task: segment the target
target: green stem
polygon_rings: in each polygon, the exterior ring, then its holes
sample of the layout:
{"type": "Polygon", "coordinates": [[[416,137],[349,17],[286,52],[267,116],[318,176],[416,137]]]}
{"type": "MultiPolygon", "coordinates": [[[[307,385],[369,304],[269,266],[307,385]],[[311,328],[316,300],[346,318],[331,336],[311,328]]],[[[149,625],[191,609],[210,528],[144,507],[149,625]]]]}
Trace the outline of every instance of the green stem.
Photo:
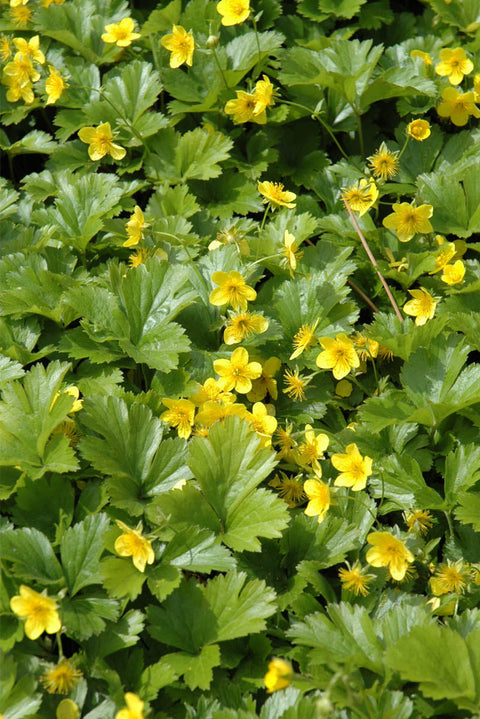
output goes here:
{"type": "Polygon", "coordinates": [[[267,216],[271,205],[267,204],[265,210],[262,221],[259,231],[258,236],[259,234],[259,239],[261,238],[263,231],[266,219],[267,216]]]}
{"type": "Polygon", "coordinates": [[[347,378],[359,387],[367,396],[371,397],[372,395],[363,385],[361,382],[352,375],[347,376],[347,378]]]}
{"type": "Polygon", "coordinates": [[[449,512],[445,511],[444,510],[445,517],[446,517],[449,530],[450,538],[453,538],[454,536],[453,528],[449,512]]]}
{"type": "Polygon", "coordinates": [[[257,28],[257,24],[255,19],[252,15],[252,21],[254,29],[257,47],[258,53],[258,63],[260,63],[261,59],[261,50],[258,32],[257,28]]]}
{"type": "Polygon", "coordinates": [[[370,352],[370,356],[372,363],[375,379],[376,384],[378,393],[380,394],[379,379],[376,367],[375,359],[370,352]]]}
{"type": "Polygon", "coordinates": [[[64,655],[63,652],[62,642],[61,637],[61,633],[57,631],[56,635],[56,639],[58,650],[59,655],[59,659],[62,659],[64,655]]]}
{"type": "Polygon", "coordinates": [[[360,152],[362,158],[365,158],[365,150],[363,132],[361,117],[361,115],[353,108],[356,116],[357,124],[358,138],[359,136],[360,152]]]}
{"type": "Polygon", "coordinates": [[[356,497],[349,494],[344,496],[343,499],[347,499],[346,500],[355,502],[363,506],[371,515],[375,523],[376,521],[377,523],[377,517],[373,512],[363,501],[356,497]]]}
{"type": "Polygon", "coordinates": [[[400,160],[405,151],[410,139],[409,135],[407,135],[403,146],[397,158],[398,162],[400,160]]]}
{"type": "Polygon", "coordinates": [[[212,48],[212,51],[214,59],[221,75],[224,84],[226,89],[228,90],[230,89],[225,77],[224,72],[221,66],[218,58],[217,53],[215,48],[212,48]]]}

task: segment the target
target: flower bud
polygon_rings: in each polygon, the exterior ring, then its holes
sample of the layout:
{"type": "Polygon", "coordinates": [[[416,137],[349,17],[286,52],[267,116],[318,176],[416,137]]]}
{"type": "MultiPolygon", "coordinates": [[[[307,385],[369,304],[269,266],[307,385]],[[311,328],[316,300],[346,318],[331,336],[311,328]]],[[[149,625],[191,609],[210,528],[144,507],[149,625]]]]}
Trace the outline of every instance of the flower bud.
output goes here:
{"type": "Polygon", "coordinates": [[[210,35],[207,40],[206,43],[207,47],[211,49],[215,49],[218,45],[219,41],[219,37],[215,35],[210,35]]]}

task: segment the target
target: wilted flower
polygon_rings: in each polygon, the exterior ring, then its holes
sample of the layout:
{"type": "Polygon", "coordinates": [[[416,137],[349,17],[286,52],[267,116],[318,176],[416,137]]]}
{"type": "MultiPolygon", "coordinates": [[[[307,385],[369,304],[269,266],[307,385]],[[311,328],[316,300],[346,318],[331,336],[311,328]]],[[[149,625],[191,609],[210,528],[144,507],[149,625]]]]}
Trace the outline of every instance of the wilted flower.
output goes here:
{"type": "Polygon", "coordinates": [[[289,476],[283,472],[279,472],[269,483],[269,486],[277,490],[279,496],[287,503],[290,508],[294,508],[300,504],[305,500],[305,495],[301,475],[294,477],[289,476]]]}
{"type": "Polygon", "coordinates": [[[398,151],[389,151],[384,141],[382,142],[378,150],[371,156],[367,158],[369,162],[369,166],[374,176],[383,180],[387,180],[393,178],[399,171],[398,151]]]}
{"type": "Polygon", "coordinates": [[[367,179],[363,178],[358,182],[347,188],[342,189],[342,199],[346,205],[348,205],[352,211],[358,212],[360,218],[375,204],[378,197],[378,189],[373,178],[367,179]]]}
{"type": "Polygon", "coordinates": [[[56,666],[46,671],[41,678],[41,682],[49,694],[69,694],[73,687],[81,678],[82,674],[69,660],[62,658],[56,666]]]}
{"type": "Polygon", "coordinates": [[[184,63],[191,67],[193,63],[193,56],[195,45],[193,35],[185,30],[182,26],[173,25],[172,33],[162,37],[161,41],[161,45],[171,52],[170,61],[170,67],[175,69],[179,67],[184,63]]]}
{"type": "Polygon", "coordinates": [[[284,374],[284,384],[285,388],[282,392],[286,394],[291,398],[301,402],[306,399],[305,390],[308,384],[308,380],[300,375],[297,368],[293,372],[289,369],[287,369],[284,374]]]}
{"type": "Polygon", "coordinates": [[[305,351],[316,343],[317,339],[315,335],[315,330],[318,324],[319,320],[318,318],[314,323],[307,323],[302,325],[294,336],[293,341],[294,352],[291,355],[289,359],[292,360],[298,357],[305,351]]]}
{"type": "Polygon", "coordinates": [[[433,525],[431,513],[427,510],[417,510],[419,509],[407,512],[403,512],[403,516],[408,528],[408,532],[416,531],[420,534],[426,534],[433,525]]]}
{"type": "Polygon", "coordinates": [[[463,593],[471,577],[471,569],[469,565],[462,560],[459,560],[454,563],[447,559],[447,563],[441,564],[436,568],[435,574],[430,580],[432,593],[436,596],[453,592],[457,594],[463,593]]]}
{"type": "Polygon", "coordinates": [[[357,597],[360,594],[365,597],[369,594],[368,585],[375,577],[367,572],[366,568],[363,568],[358,560],[352,566],[347,562],[347,569],[341,567],[338,572],[341,584],[343,589],[353,592],[357,597]]]}

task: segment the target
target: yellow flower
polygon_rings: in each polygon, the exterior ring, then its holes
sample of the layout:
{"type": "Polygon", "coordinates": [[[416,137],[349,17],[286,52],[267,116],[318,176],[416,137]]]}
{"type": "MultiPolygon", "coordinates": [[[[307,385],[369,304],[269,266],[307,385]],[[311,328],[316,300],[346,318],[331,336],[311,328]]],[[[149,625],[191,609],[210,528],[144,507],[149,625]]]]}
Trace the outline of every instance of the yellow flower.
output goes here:
{"type": "Polygon", "coordinates": [[[115,715],[115,719],[144,719],[143,709],[144,707],[144,703],[135,693],[127,692],[124,696],[127,707],[122,709],[115,715]]]}
{"type": "Polygon", "coordinates": [[[272,209],[282,206],[292,209],[296,206],[294,201],[296,198],[296,194],[292,192],[284,190],[284,185],[276,182],[265,181],[263,182],[258,182],[258,192],[264,196],[264,203],[269,202],[272,209]]]}
{"type": "Polygon", "coordinates": [[[443,76],[447,76],[451,85],[457,85],[461,83],[464,77],[472,72],[474,67],[473,63],[467,56],[465,52],[462,48],[458,47],[454,49],[444,49],[440,51],[440,62],[436,65],[435,70],[436,74],[443,76]]]}
{"type": "Polygon", "coordinates": [[[57,606],[55,600],[39,593],[25,585],[20,585],[20,594],[11,598],[10,602],[10,606],[14,613],[23,618],[27,618],[25,624],[25,634],[30,639],[35,640],[44,632],[51,634],[59,632],[61,628],[61,622],[57,610],[57,606]]]}
{"type": "Polygon", "coordinates": [[[390,532],[372,532],[366,537],[369,544],[373,545],[368,551],[366,555],[367,562],[374,567],[388,567],[391,576],[395,581],[400,581],[404,578],[408,568],[408,565],[414,561],[414,555],[408,550],[403,541],[395,537],[390,532]]]}
{"type": "Polygon", "coordinates": [[[431,513],[427,510],[411,510],[413,511],[403,513],[404,519],[408,528],[408,532],[416,531],[422,535],[427,533],[429,529],[433,526],[432,517],[431,513]]]}
{"type": "Polygon", "coordinates": [[[349,206],[352,211],[358,212],[360,218],[374,205],[378,197],[378,189],[373,178],[367,179],[363,178],[358,182],[347,188],[342,188],[342,200],[349,206]]]}
{"type": "Polygon", "coordinates": [[[430,66],[432,63],[432,59],[429,53],[417,49],[413,49],[415,50],[410,51],[410,56],[413,57],[418,57],[422,59],[426,67],[430,66]]]}
{"type": "Polygon", "coordinates": [[[262,371],[261,376],[253,381],[252,385],[252,389],[247,395],[248,400],[252,402],[260,401],[269,393],[272,399],[276,400],[278,395],[277,384],[276,380],[274,378],[281,366],[281,362],[279,358],[275,357],[270,357],[269,359],[262,363],[262,371]]]}
{"type": "Polygon", "coordinates": [[[202,406],[198,413],[196,420],[197,424],[195,431],[195,436],[205,436],[205,428],[209,428],[216,422],[224,419],[229,416],[238,416],[247,420],[251,419],[250,414],[244,404],[236,403],[221,404],[215,401],[207,401],[202,406]]]}
{"type": "Polygon", "coordinates": [[[244,22],[248,17],[250,13],[250,4],[249,0],[220,0],[216,7],[218,12],[222,16],[221,23],[224,26],[232,26],[244,22]]]}
{"type": "Polygon", "coordinates": [[[279,472],[269,483],[270,486],[278,491],[278,496],[284,500],[290,508],[294,508],[305,501],[305,495],[301,479],[301,475],[296,477],[290,477],[283,472],[279,472]]]}
{"type": "Polygon", "coordinates": [[[184,399],[177,400],[165,398],[161,401],[168,409],[160,415],[160,419],[166,422],[172,427],[177,427],[178,436],[184,439],[189,439],[194,422],[195,406],[190,400],[184,399]]]}
{"type": "Polygon", "coordinates": [[[214,378],[208,378],[203,385],[199,384],[196,392],[190,398],[193,403],[198,407],[208,401],[216,401],[225,404],[230,404],[234,402],[236,398],[236,395],[232,393],[223,392],[214,378]]]}
{"type": "Polygon", "coordinates": [[[212,274],[212,281],[219,286],[210,293],[209,300],[212,305],[219,306],[230,304],[236,311],[241,310],[246,311],[248,301],[254,301],[257,295],[256,291],[251,287],[247,285],[244,279],[240,273],[232,270],[228,273],[221,271],[217,271],[212,274]]]}
{"type": "Polygon", "coordinates": [[[228,101],[225,106],[224,110],[226,114],[234,116],[231,118],[235,124],[242,124],[251,121],[257,124],[266,124],[266,112],[264,112],[254,115],[255,105],[255,99],[254,95],[243,91],[236,91],[236,98],[228,101]]]}
{"type": "Polygon", "coordinates": [[[367,158],[369,162],[369,166],[374,176],[383,180],[387,180],[393,178],[399,171],[398,151],[389,151],[384,141],[382,142],[378,150],[371,156],[367,158]]]}
{"type": "Polygon", "coordinates": [[[308,516],[318,516],[318,523],[322,523],[324,520],[327,512],[332,503],[329,486],[320,480],[316,479],[310,479],[305,481],[304,486],[304,491],[309,500],[304,512],[308,516]]]}
{"type": "Polygon", "coordinates": [[[63,78],[58,70],[51,65],[48,65],[50,75],[45,82],[45,88],[47,95],[47,100],[46,105],[53,104],[59,99],[68,85],[63,78]]]}
{"type": "Polygon", "coordinates": [[[7,84],[9,88],[6,94],[7,101],[12,102],[16,102],[20,99],[22,99],[26,105],[32,104],[34,101],[34,95],[31,83],[27,83],[22,85],[15,81],[11,82],[7,82],[3,79],[3,84],[7,84]]]}
{"type": "Polygon", "coordinates": [[[407,134],[414,139],[418,141],[423,141],[429,137],[431,133],[430,125],[428,121],[419,119],[410,122],[407,126],[407,134]]]}
{"type": "Polygon", "coordinates": [[[273,434],[277,428],[277,421],[275,417],[268,414],[267,407],[261,402],[256,402],[253,406],[250,420],[255,431],[262,439],[262,446],[267,447],[271,445],[271,439],[273,434]]]}
{"type": "Polygon", "coordinates": [[[360,364],[360,360],[355,350],[353,342],[345,334],[341,333],[334,339],[327,337],[319,339],[320,343],[325,350],[316,357],[316,365],[322,369],[332,369],[334,378],[340,380],[350,373],[351,368],[358,368],[360,364]]]}
{"type": "Polygon", "coordinates": [[[471,569],[469,565],[460,560],[453,563],[448,559],[446,564],[440,564],[437,568],[435,574],[430,580],[432,593],[436,596],[453,592],[457,594],[463,593],[471,577],[471,569]]]}
{"type": "Polygon", "coordinates": [[[154,561],[155,555],[150,541],[141,534],[141,531],[132,529],[119,520],[115,520],[117,525],[123,532],[116,540],[114,546],[116,552],[122,557],[132,557],[133,563],[137,570],[143,573],[147,564],[151,565],[154,561]]]}
{"type": "Polygon", "coordinates": [[[13,8],[23,5],[27,5],[29,1],[30,0],[10,0],[9,5],[13,8]]]}
{"type": "Polygon", "coordinates": [[[322,477],[322,471],[319,462],[320,459],[324,459],[324,453],[329,444],[329,440],[328,436],[322,433],[316,435],[311,425],[307,424],[305,427],[305,441],[297,448],[295,455],[296,461],[303,466],[311,466],[317,477],[322,477]]]}
{"type": "Polygon", "coordinates": [[[404,305],[403,310],[405,313],[415,318],[415,324],[418,326],[424,325],[428,320],[433,318],[438,300],[431,296],[423,287],[417,290],[408,290],[414,299],[410,300],[404,305]]]}
{"type": "Polygon", "coordinates": [[[292,425],[287,422],[285,428],[281,427],[277,428],[275,443],[281,447],[277,452],[277,460],[284,459],[291,464],[295,462],[295,457],[293,453],[294,448],[297,446],[295,439],[291,435],[292,429],[292,425]]]}
{"type": "Polygon", "coordinates": [[[82,674],[69,660],[62,658],[55,667],[46,671],[41,678],[41,682],[49,694],[69,694],[73,687],[79,680],[82,674]]]}
{"type": "Polygon", "coordinates": [[[83,400],[79,399],[80,392],[77,386],[73,385],[66,388],[64,392],[74,398],[74,402],[69,414],[77,412],[81,410],[83,406],[83,400]]]}
{"type": "Polygon", "coordinates": [[[32,11],[30,8],[23,6],[16,7],[10,7],[9,14],[14,24],[20,26],[18,27],[26,26],[32,17],[32,11]]]}
{"type": "Polygon", "coordinates": [[[319,320],[318,318],[312,325],[307,323],[301,326],[298,331],[294,336],[293,341],[294,352],[290,356],[289,360],[293,360],[302,354],[303,352],[316,343],[317,339],[315,335],[315,330],[318,324],[319,320]]]}
{"type": "Polygon", "coordinates": [[[23,86],[31,82],[36,82],[40,77],[40,73],[34,67],[31,59],[17,52],[14,57],[13,61],[7,64],[4,69],[3,72],[6,77],[5,80],[5,84],[11,84],[15,83],[21,86],[23,86]]]}
{"type": "MultiPolygon", "coordinates": [[[[428,273],[432,275],[442,270],[450,261],[454,256],[456,252],[455,244],[452,241],[451,243],[444,242],[441,246],[435,257],[435,268],[428,273]]],[[[437,235],[436,240],[441,236],[437,235]]]]}
{"type": "Polygon", "coordinates": [[[331,459],[332,464],[341,474],[335,479],[334,486],[351,487],[353,491],[360,491],[366,487],[367,478],[372,474],[372,460],[369,456],[362,457],[355,443],[347,445],[345,454],[332,454],[331,459]]]}
{"type": "Polygon", "coordinates": [[[368,585],[371,580],[375,578],[374,575],[366,573],[366,569],[362,568],[361,563],[357,560],[352,567],[348,562],[346,562],[348,569],[342,568],[339,569],[338,573],[342,587],[345,590],[352,591],[357,596],[360,594],[365,597],[369,592],[368,585]]]}
{"type": "Polygon", "coordinates": [[[249,357],[246,349],[239,347],[233,351],[230,360],[220,359],[214,361],[214,369],[220,376],[218,383],[222,390],[229,391],[233,389],[242,394],[246,394],[252,390],[252,380],[260,377],[262,373],[262,367],[260,363],[256,362],[249,362],[249,357]]]}
{"type": "Polygon", "coordinates": [[[80,715],[80,710],[77,704],[73,700],[69,699],[64,699],[58,703],[55,714],[56,719],[79,719],[80,715]]]}
{"type": "Polygon", "coordinates": [[[106,154],[110,154],[114,160],[122,160],[126,154],[126,150],[113,142],[114,137],[109,122],[100,124],[97,128],[90,126],[82,128],[78,133],[80,140],[89,145],[88,152],[90,159],[94,161],[102,159],[106,154]]]}
{"type": "Polygon", "coordinates": [[[123,247],[131,247],[137,245],[142,238],[144,228],[150,226],[145,221],[143,212],[140,207],[136,205],[132,214],[126,224],[126,231],[129,239],[123,243],[123,247]]]}
{"type": "Polygon", "coordinates": [[[464,264],[461,260],[457,260],[454,264],[450,265],[450,264],[445,265],[442,276],[441,275],[441,280],[450,286],[455,284],[462,283],[464,278],[465,272],[465,268],[464,264]]]}
{"type": "Polygon", "coordinates": [[[473,81],[474,87],[475,97],[475,101],[478,102],[480,101],[480,73],[477,73],[474,77],[473,81]]]}
{"type": "Polygon", "coordinates": [[[267,108],[272,106],[275,104],[273,99],[274,91],[274,86],[266,75],[262,75],[262,80],[257,81],[253,92],[254,106],[253,115],[256,116],[260,115],[265,112],[267,108]]]}
{"type": "Polygon", "coordinates": [[[267,330],[269,324],[267,319],[261,315],[244,312],[229,317],[227,325],[224,331],[224,343],[230,345],[238,343],[247,337],[254,333],[261,334],[267,330]]]}
{"type": "Polygon", "coordinates": [[[3,62],[7,60],[11,56],[12,52],[9,39],[6,35],[0,35],[0,60],[3,62]]]}
{"type": "Polygon", "coordinates": [[[45,55],[40,49],[40,38],[38,34],[28,41],[23,38],[14,38],[13,43],[20,54],[25,58],[29,58],[35,62],[41,64],[45,64],[45,55]]]}
{"type": "Polygon", "coordinates": [[[290,684],[292,675],[292,668],[289,662],[287,662],[281,659],[273,659],[268,666],[268,670],[264,678],[264,682],[268,693],[280,690],[286,687],[290,684]]]}
{"type": "Polygon", "coordinates": [[[195,47],[194,38],[192,34],[188,32],[181,26],[173,25],[172,33],[162,37],[161,44],[166,49],[171,52],[170,61],[170,67],[175,69],[179,67],[184,63],[191,67],[193,62],[193,55],[195,47]]]}
{"type": "Polygon", "coordinates": [[[383,220],[383,224],[387,229],[396,230],[397,235],[399,242],[407,242],[412,239],[416,233],[428,233],[433,232],[433,228],[429,220],[433,213],[433,206],[425,204],[417,207],[414,204],[404,203],[395,203],[392,205],[393,213],[386,216],[383,220]]]}
{"type": "Polygon", "coordinates": [[[474,116],[476,118],[480,118],[480,111],[475,104],[476,97],[473,91],[463,93],[452,87],[446,87],[441,94],[442,100],[437,108],[437,112],[440,117],[449,118],[454,125],[460,127],[467,124],[470,116],[474,116]]]}
{"type": "Polygon", "coordinates": [[[363,335],[359,332],[356,332],[352,339],[353,339],[355,350],[362,361],[366,361],[369,359],[373,359],[377,357],[379,349],[379,343],[372,339],[363,335]]]}
{"type": "Polygon", "coordinates": [[[285,230],[284,237],[284,247],[281,252],[284,254],[286,259],[281,261],[289,267],[291,277],[294,278],[294,272],[297,267],[297,262],[303,255],[303,251],[297,250],[295,247],[295,243],[296,239],[294,235],[285,230]]]}
{"type": "Polygon", "coordinates": [[[302,401],[306,399],[305,390],[308,385],[308,380],[299,375],[298,369],[292,372],[289,368],[284,372],[285,388],[282,392],[286,394],[292,399],[302,401]]]}
{"type": "Polygon", "coordinates": [[[101,35],[101,39],[106,43],[111,44],[115,44],[119,47],[125,48],[131,45],[132,41],[141,37],[141,33],[133,32],[135,24],[133,19],[129,17],[122,19],[119,23],[115,23],[106,25],[104,34],[101,35]]]}

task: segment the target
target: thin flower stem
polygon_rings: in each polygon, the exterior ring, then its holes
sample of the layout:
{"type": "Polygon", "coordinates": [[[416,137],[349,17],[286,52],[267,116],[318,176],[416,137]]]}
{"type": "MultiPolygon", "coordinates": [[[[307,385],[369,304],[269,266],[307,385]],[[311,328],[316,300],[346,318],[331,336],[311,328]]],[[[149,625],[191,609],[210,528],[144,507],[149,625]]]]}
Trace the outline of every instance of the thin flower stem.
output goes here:
{"type": "Polygon", "coordinates": [[[348,494],[343,497],[343,499],[350,501],[352,501],[361,505],[369,512],[375,522],[377,522],[377,517],[369,507],[361,500],[355,496],[348,494]]]}
{"type": "Polygon", "coordinates": [[[226,89],[228,90],[230,89],[225,77],[224,72],[220,64],[220,62],[218,58],[217,53],[215,48],[212,48],[212,51],[214,59],[221,75],[224,84],[226,89]]]}
{"type": "Polygon", "coordinates": [[[391,304],[400,322],[403,322],[403,318],[396,302],[386,281],[380,271],[379,271],[377,263],[374,257],[353,213],[348,203],[344,199],[344,204],[349,214],[356,231],[369,258],[385,290],[391,304]]]}
{"type": "Polygon", "coordinates": [[[367,396],[371,397],[372,395],[365,387],[361,382],[352,375],[347,377],[350,380],[360,388],[367,396]]]}
{"type": "Polygon", "coordinates": [[[379,379],[376,367],[375,359],[371,354],[370,356],[372,363],[374,373],[377,389],[377,390],[380,394],[379,379]]]}
{"type": "Polygon", "coordinates": [[[361,115],[354,109],[356,117],[357,123],[357,128],[359,140],[360,148],[360,155],[361,153],[362,158],[365,158],[365,149],[362,124],[361,117],[361,115]]]}
{"type": "Polygon", "coordinates": [[[258,63],[260,63],[261,59],[261,50],[258,33],[256,20],[255,19],[253,15],[252,17],[252,21],[255,34],[256,41],[258,53],[258,63]]]}
{"type": "Polygon", "coordinates": [[[399,160],[400,160],[405,151],[410,139],[409,135],[407,135],[403,146],[397,158],[399,160]]]}
{"type": "Polygon", "coordinates": [[[450,537],[453,538],[454,536],[453,528],[450,516],[448,512],[446,511],[444,511],[445,517],[446,517],[449,530],[450,537]]]}
{"type": "Polygon", "coordinates": [[[348,284],[353,288],[372,309],[372,310],[377,313],[381,311],[378,308],[370,299],[351,279],[347,279],[348,284]]]}
{"type": "Polygon", "coordinates": [[[262,221],[259,231],[259,238],[261,238],[263,231],[265,223],[270,207],[269,203],[268,205],[267,203],[265,210],[262,221]]]}
{"type": "Polygon", "coordinates": [[[56,632],[56,639],[58,650],[59,655],[59,659],[62,659],[64,655],[63,650],[61,636],[60,632],[56,632]]]}
{"type": "Polygon", "coordinates": [[[363,172],[349,157],[345,151],[336,137],[333,131],[326,122],[322,119],[320,114],[303,105],[298,103],[285,100],[282,99],[281,102],[288,105],[307,111],[312,118],[317,120],[327,132],[337,147],[342,156],[348,161],[352,163],[356,168],[363,172]]]}

